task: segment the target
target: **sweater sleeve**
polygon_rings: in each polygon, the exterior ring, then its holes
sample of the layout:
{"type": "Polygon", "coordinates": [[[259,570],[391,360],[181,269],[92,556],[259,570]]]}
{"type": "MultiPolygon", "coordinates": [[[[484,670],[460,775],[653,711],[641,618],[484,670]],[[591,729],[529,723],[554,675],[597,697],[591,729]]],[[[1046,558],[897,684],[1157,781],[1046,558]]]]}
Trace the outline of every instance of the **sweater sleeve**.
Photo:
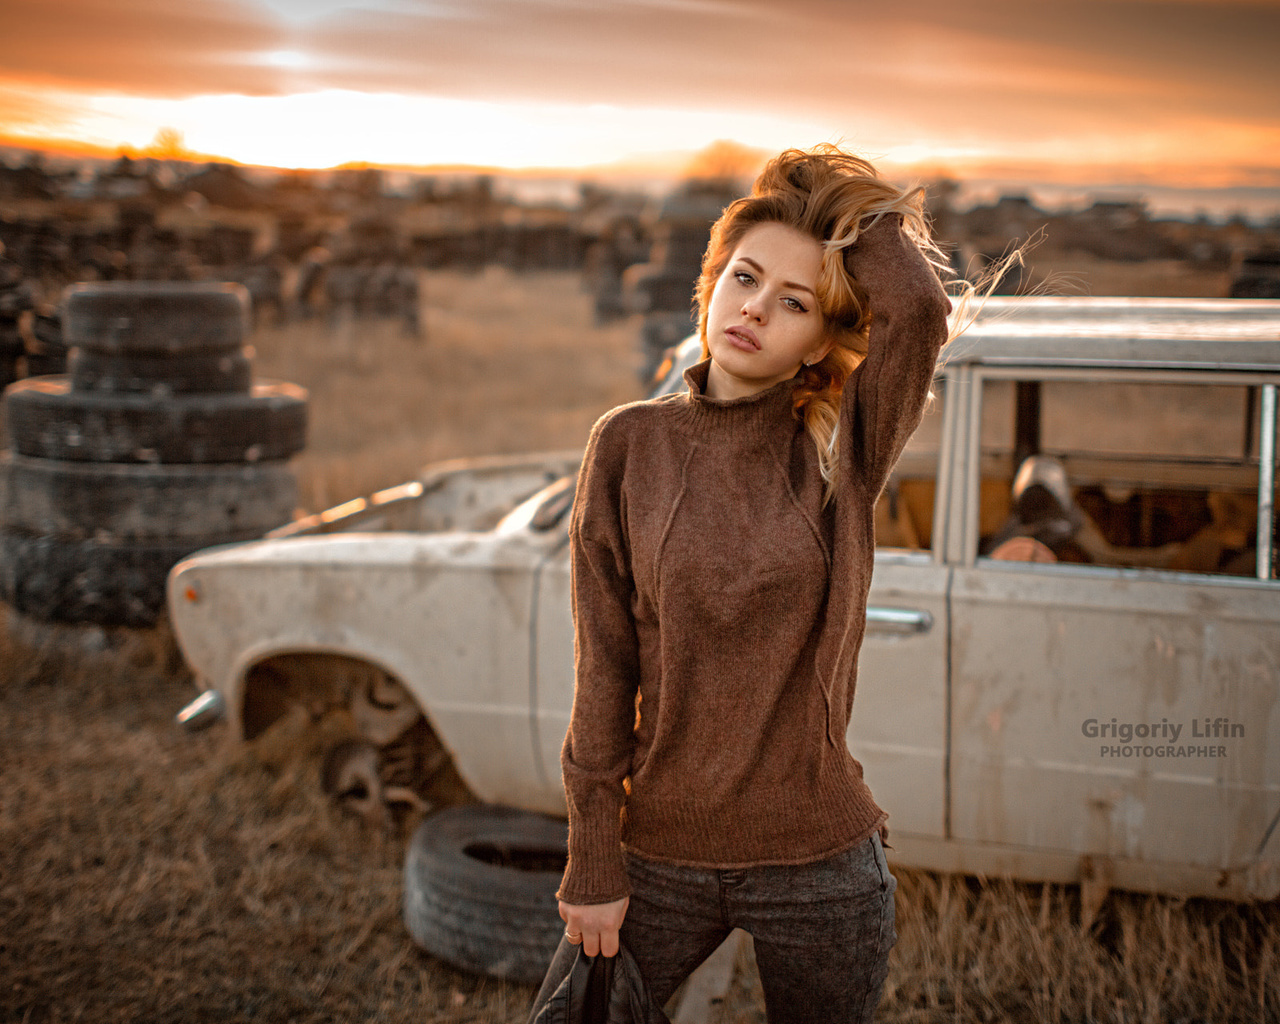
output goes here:
{"type": "Polygon", "coordinates": [[[607,415],[592,430],[580,472],[570,526],[573,617],[575,625],[575,686],[573,708],[561,758],[569,819],[568,864],[557,896],[571,904],[605,903],[621,898],[630,892],[621,849],[621,814],[625,799],[624,781],[632,765],[639,670],[637,639],[632,610],[633,585],[625,526],[625,496],[622,483],[627,447],[622,433],[607,415]]]}
{"type": "Polygon", "coordinates": [[[900,216],[885,216],[861,235],[845,258],[847,267],[868,295],[871,322],[867,357],[855,371],[844,391],[840,421],[840,476],[845,482],[862,479],[873,499],[883,489],[891,471],[921,419],[940,350],[947,337],[947,316],[951,305],[935,273],[913,241],[902,231],[900,216]]]}

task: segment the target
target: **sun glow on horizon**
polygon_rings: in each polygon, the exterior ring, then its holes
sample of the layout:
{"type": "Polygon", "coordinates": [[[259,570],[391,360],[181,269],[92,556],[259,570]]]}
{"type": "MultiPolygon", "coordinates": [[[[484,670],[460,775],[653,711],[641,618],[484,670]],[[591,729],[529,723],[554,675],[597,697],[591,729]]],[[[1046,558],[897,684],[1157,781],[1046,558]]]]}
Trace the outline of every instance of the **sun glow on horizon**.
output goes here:
{"type": "MultiPolygon", "coordinates": [[[[730,137],[752,148],[779,149],[805,139],[819,141],[833,137],[832,127],[769,114],[618,106],[606,104],[509,103],[332,89],[278,96],[204,95],[178,100],[113,94],[59,95],[51,106],[58,116],[24,125],[18,133],[38,143],[42,137],[74,139],[104,148],[145,148],[162,128],[178,131],[189,149],[249,164],[290,168],[326,168],[354,162],[391,165],[471,164],[507,168],[551,167],[576,168],[612,163],[646,153],[699,150],[717,138],[730,137]]],[[[304,61],[305,54],[284,50],[269,56],[279,63],[304,61]]]]}
{"type": "MultiPolygon", "coordinates": [[[[826,123],[747,106],[742,110],[682,109],[655,106],[482,100],[336,89],[279,95],[208,94],[176,99],[50,88],[0,77],[0,137],[5,144],[62,151],[156,153],[160,135],[179,139],[188,158],[292,169],[322,169],[355,164],[390,167],[469,166],[516,172],[584,172],[605,176],[667,177],[681,172],[692,155],[723,139],[764,152],[831,141],[868,156],[892,176],[1027,178],[1049,182],[1163,184],[1178,186],[1280,188],[1280,168],[1267,154],[1280,153],[1280,127],[1194,115],[1117,134],[1103,127],[1071,137],[1020,139],[961,121],[944,133],[858,114],[859,134],[850,134],[845,118],[826,123]],[[1186,146],[1187,137],[1202,143],[1193,151],[1186,146]]],[[[301,69],[308,56],[303,50],[281,49],[258,56],[288,69],[301,69]]]]}

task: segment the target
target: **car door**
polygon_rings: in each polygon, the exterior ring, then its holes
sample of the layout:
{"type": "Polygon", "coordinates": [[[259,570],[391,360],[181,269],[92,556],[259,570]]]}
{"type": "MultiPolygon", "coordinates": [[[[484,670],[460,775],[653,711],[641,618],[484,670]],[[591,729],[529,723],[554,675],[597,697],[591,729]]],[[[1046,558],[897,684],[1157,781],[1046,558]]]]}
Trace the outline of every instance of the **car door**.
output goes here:
{"type": "MultiPolygon", "coordinates": [[[[1272,553],[1275,441],[1275,375],[1036,371],[975,366],[962,467],[969,511],[956,538],[959,560],[951,583],[950,826],[953,840],[972,851],[1004,850],[1005,858],[969,857],[971,862],[1012,867],[1030,877],[1067,877],[1085,855],[1124,887],[1238,896],[1278,886],[1260,862],[1276,859],[1274,836],[1280,809],[1280,590],[1272,553]],[[980,482],[994,463],[1013,476],[1018,391],[1039,390],[1035,456],[1062,466],[1079,527],[1067,542],[1023,523],[1015,556],[1045,560],[1006,560],[977,523],[980,482]]],[[[1051,487],[1039,496],[1052,505],[1051,487]]]]}

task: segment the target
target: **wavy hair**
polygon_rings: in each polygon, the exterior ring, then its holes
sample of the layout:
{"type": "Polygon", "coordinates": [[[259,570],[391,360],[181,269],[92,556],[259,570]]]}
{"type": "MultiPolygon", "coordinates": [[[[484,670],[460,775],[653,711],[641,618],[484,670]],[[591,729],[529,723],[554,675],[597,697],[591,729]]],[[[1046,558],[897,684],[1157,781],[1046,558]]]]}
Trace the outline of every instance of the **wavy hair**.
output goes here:
{"type": "Polygon", "coordinates": [[[708,355],[707,320],[713,290],[745,233],[761,223],[779,223],[796,229],[822,244],[823,252],[815,291],[825,333],[834,343],[824,359],[801,367],[795,394],[795,409],[816,446],[829,498],[835,482],[838,448],[837,424],[841,395],[847,379],[866,356],[871,317],[867,293],[847,269],[844,254],[861,233],[885,215],[901,215],[904,230],[940,274],[951,277],[946,259],[932,238],[924,215],[924,188],[903,189],[882,178],[868,161],[826,143],[808,152],[790,148],[771,160],[758,176],[749,195],[729,205],[713,227],[694,296],[704,359],[708,355]]]}

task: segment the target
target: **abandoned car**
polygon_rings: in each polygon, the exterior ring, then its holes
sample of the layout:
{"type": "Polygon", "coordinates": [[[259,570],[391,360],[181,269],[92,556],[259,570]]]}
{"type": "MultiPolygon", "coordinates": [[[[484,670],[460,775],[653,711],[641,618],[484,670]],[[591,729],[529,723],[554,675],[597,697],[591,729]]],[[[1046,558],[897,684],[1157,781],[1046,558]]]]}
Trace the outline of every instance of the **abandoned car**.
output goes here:
{"type": "MultiPolygon", "coordinates": [[[[876,563],[849,745],[890,818],[891,860],[902,866],[1063,882],[1087,879],[1135,890],[1242,900],[1280,896],[1280,581],[1276,569],[1275,473],[1280,352],[1280,301],[1042,298],[990,299],[968,331],[944,352],[930,406],[878,505],[876,563]]],[[[445,463],[408,484],[288,526],[272,538],[198,552],[171,573],[168,600],[178,641],[193,670],[218,696],[237,734],[251,739],[288,714],[349,716],[348,752],[364,750],[364,796],[375,805],[399,798],[437,805],[462,799],[563,818],[559,755],[573,696],[573,650],[567,529],[576,453],[445,463]]],[[[658,391],[684,387],[679,370],[697,355],[691,340],[658,391]]],[[[333,768],[358,774],[359,756],[333,768]]]]}

